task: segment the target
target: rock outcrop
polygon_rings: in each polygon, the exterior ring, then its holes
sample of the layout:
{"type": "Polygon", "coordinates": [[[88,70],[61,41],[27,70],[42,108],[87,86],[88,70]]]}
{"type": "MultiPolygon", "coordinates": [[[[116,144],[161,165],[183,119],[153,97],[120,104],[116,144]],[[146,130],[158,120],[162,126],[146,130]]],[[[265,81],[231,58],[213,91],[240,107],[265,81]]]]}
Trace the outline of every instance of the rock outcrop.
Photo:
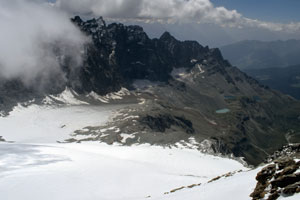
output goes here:
{"type": "MultiPolygon", "coordinates": [[[[294,150],[294,154],[290,154],[290,156],[285,155],[273,160],[273,164],[270,164],[263,168],[256,176],[257,184],[253,192],[250,196],[251,196],[253,200],[258,199],[263,199],[274,200],[281,196],[291,196],[297,193],[300,193],[300,161],[296,161],[295,157],[299,158],[299,150],[295,151],[294,150]]],[[[285,153],[287,149],[291,148],[296,149],[300,146],[299,144],[292,145],[286,146],[280,150],[276,152],[276,156],[280,154],[279,152],[285,153]]]]}

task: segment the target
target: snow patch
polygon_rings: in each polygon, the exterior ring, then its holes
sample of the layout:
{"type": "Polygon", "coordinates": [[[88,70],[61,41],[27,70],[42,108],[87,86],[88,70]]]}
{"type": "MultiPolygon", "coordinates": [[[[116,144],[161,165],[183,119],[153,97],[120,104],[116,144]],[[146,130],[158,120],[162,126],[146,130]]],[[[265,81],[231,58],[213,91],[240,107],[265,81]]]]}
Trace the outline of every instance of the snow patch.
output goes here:
{"type": "Polygon", "coordinates": [[[66,88],[61,94],[57,95],[49,95],[49,97],[47,97],[42,101],[45,102],[47,104],[52,104],[50,103],[54,100],[67,105],[88,105],[88,103],[75,98],[79,96],[76,92],[72,90],[67,87],[66,88]]]}
{"type": "Polygon", "coordinates": [[[99,102],[105,103],[109,103],[109,100],[103,96],[99,95],[93,91],[91,93],[87,95],[87,97],[92,98],[94,100],[101,101],[99,102]]]}
{"type": "Polygon", "coordinates": [[[97,101],[101,101],[103,103],[108,103],[112,100],[120,100],[124,98],[124,96],[128,96],[132,94],[130,92],[129,90],[125,88],[121,88],[118,92],[113,92],[103,96],[99,95],[96,93],[92,91],[91,93],[87,95],[87,97],[97,101]]]}
{"type": "Polygon", "coordinates": [[[191,62],[193,64],[198,62],[198,60],[196,59],[191,59],[190,63],[191,62]]]}
{"type": "Polygon", "coordinates": [[[174,79],[182,81],[186,79],[190,74],[187,72],[187,68],[174,68],[171,73],[171,75],[174,79]]]}
{"type": "Polygon", "coordinates": [[[203,70],[203,68],[204,66],[202,64],[198,64],[196,66],[199,70],[201,75],[202,74],[206,72],[203,70]]]}
{"type": "Polygon", "coordinates": [[[214,152],[212,148],[211,148],[213,143],[211,143],[213,142],[207,139],[206,139],[202,141],[199,145],[200,150],[204,153],[206,153],[213,154],[214,152]]]}
{"type": "Polygon", "coordinates": [[[127,138],[128,139],[132,139],[135,138],[135,134],[127,134],[123,133],[119,135],[122,137],[121,143],[126,143],[127,138]]]}
{"type": "Polygon", "coordinates": [[[139,101],[139,103],[137,104],[142,105],[146,103],[146,99],[142,98],[138,99],[139,101]]]}

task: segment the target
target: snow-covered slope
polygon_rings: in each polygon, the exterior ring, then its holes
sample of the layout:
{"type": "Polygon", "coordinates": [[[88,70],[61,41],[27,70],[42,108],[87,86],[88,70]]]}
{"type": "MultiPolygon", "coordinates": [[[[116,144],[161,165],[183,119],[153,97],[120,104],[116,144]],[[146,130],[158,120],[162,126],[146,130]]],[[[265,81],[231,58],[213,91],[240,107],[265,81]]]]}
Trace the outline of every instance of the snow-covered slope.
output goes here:
{"type": "Polygon", "coordinates": [[[71,137],[70,136],[75,130],[79,130],[88,126],[98,126],[105,123],[114,110],[115,110],[121,106],[98,106],[84,105],[62,106],[41,106],[33,104],[27,107],[19,106],[14,108],[14,110],[6,117],[0,117],[0,134],[5,140],[10,141],[31,143],[38,142],[44,142],[42,143],[61,141],[71,137]]]}
{"type": "Polygon", "coordinates": [[[58,141],[63,141],[69,138],[73,131],[83,129],[87,126],[99,126],[105,123],[121,105],[101,105],[95,106],[78,103],[70,91],[64,98],[63,104],[56,105],[51,102],[47,105],[37,105],[33,104],[26,107],[19,105],[5,117],[0,117],[0,135],[7,141],[13,141],[13,143],[0,143],[0,189],[1,199],[12,200],[26,199],[35,200],[76,200],[121,199],[168,198],[173,196],[164,194],[175,188],[194,184],[205,183],[217,176],[232,171],[247,170],[243,165],[236,161],[204,154],[192,149],[166,148],[147,145],[124,147],[117,144],[111,145],[90,142],[78,144],[55,143],[58,141]]]}
{"type": "MultiPolygon", "coordinates": [[[[161,147],[145,146],[137,146],[127,147],[112,145],[112,146],[94,143],[87,143],[83,144],[56,144],[36,145],[14,144],[0,144],[1,151],[0,160],[1,165],[0,180],[0,187],[1,199],[17,200],[21,199],[40,200],[69,200],[124,199],[144,199],[149,196],[154,199],[174,198],[164,193],[176,188],[197,183],[204,183],[217,176],[228,172],[242,169],[247,170],[241,164],[233,160],[206,155],[194,150],[166,149],[161,147]]],[[[192,199],[199,199],[199,197],[192,199]]]]}
{"type": "Polygon", "coordinates": [[[203,184],[197,187],[184,189],[167,195],[167,196],[160,198],[153,198],[156,200],[163,200],[161,199],[170,200],[181,200],[185,199],[194,200],[200,199],[205,200],[222,200],[220,199],[229,200],[248,200],[252,199],[248,196],[253,192],[253,190],[256,184],[255,175],[260,170],[250,170],[238,173],[230,177],[220,179],[213,182],[203,184]]]}
{"type": "Polygon", "coordinates": [[[51,142],[63,141],[70,138],[70,135],[74,133],[74,131],[83,129],[89,126],[99,126],[105,124],[115,111],[127,105],[124,104],[107,104],[111,101],[122,98],[131,94],[127,89],[123,88],[119,92],[110,93],[105,96],[96,95],[94,92],[86,96],[80,96],[74,91],[68,88],[67,88],[60,94],[46,96],[39,105],[34,104],[35,100],[17,106],[10,112],[8,116],[0,116],[0,134],[6,141],[10,141],[26,143],[31,143],[40,142],[44,143],[51,142]]]}
{"type": "MultiPolygon", "coordinates": [[[[163,200],[181,200],[185,199],[194,200],[218,200],[222,199],[239,200],[252,199],[248,196],[254,189],[256,182],[255,177],[262,167],[252,170],[246,168],[236,161],[229,159],[203,154],[196,150],[186,149],[167,148],[144,145],[127,147],[115,145],[109,145],[89,142],[81,144],[15,144],[1,143],[0,148],[0,189],[1,199],[17,200],[22,199],[27,200],[97,200],[102,199],[121,200],[140,200],[144,199],[163,200]],[[216,178],[222,174],[222,178],[216,178]]],[[[293,200],[299,199],[299,195],[286,198],[281,197],[278,199],[293,200]]]]}
{"type": "MultiPolygon", "coordinates": [[[[260,167],[252,170],[248,170],[241,172],[239,172],[231,176],[221,178],[215,181],[207,183],[202,184],[198,186],[192,188],[188,188],[188,187],[162,197],[153,198],[153,200],[181,200],[185,199],[194,200],[222,200],[220,199],[229,200],[248,200],[253,199],[249,196],[253,191],[254,187],[256,184],[256,179],[255,181],[256,174],[264,167],[260,167]]],[[[300,195],[296,193],[296,195],[288,197],[281,196],[277,199],[288,200],[300,200],[300,195]]],[[[261,200],[265,200],[268,198],[264,198],[261,200]]]]}
{"type": "MultiPolygon", "coordinates": [[[[77,130],[81,130],[88,126],[100,126],[107,122],[115,113],[117,109],[125,107],[124,105],[110,104],[95,105],[80,103],[74,98],[72,92],[65,94],[63,104],[55,104],[51,103],[44,105],[38,105],[32,104],[26,107],[19,105],[5,117],[0,117],[0,134],[7,142],[0,142],[0,198],[6,200],[98,200],[140,200],[144,199],[165,200],[217,200],[221,199],[242,200],[251,199],[249,196],[256,184],[255,176],[261,168],[250,170],[235,160],[204,154],[195,149],[187,149],[188,146],[177,145],[177,147],[168,148],[146,145],[121,146],[118,142],[111,145],[95,142],[73,143],[56,143],[69,138],[77,130]],[[229,173],[231,176],[224,176],[211,182],[214,178],[229,173]]],[[[295,200],[299,195],[287,199],[288,200],[295,200]]]]}

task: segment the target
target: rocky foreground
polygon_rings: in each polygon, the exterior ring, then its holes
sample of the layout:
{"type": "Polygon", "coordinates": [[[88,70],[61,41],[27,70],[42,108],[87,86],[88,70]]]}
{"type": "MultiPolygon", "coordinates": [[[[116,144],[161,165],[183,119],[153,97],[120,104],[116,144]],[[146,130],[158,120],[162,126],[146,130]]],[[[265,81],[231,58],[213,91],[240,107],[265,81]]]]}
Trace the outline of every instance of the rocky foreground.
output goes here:
{"type": "Polygon", "coordinates": [[[300,144],[295,144],[293,145],[289,145],[284,147],[280,150],[275,153],[275,154],[269,158],[273,160],[272,163],[263,168],[256,176],[257,183],[255,188],[251,196],[253,200],[261,199],[274,200],[281,196],[291,196],[297,193],[300,193],[300,144]]]}

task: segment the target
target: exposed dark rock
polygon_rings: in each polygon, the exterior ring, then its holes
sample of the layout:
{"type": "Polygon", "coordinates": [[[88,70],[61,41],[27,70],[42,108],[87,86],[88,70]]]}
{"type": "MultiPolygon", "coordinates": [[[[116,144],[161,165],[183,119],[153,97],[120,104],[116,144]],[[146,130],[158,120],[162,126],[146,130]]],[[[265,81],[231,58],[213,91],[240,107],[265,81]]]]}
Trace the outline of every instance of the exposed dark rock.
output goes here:
{"type": "Polygon", "coordinates": [[[106,25],[102,18],[83,21],[78,16],[72,19],[86,35],[91,37],[93,41],[87,48],[87,55],[85,64],[79,73],[80,74],[79,81],[81,84],[73,84],[79,82],[75,79],[70,79],[70,85],[74,86],[78,92],[89,91],[93,90],[98,93],[103,94],[120,89],[121,84],[129,86],[132,81],[136,79],[147,79],[153,81],[159,81],[166,82],[171,78],[170,74],[173,68],[184,67],[192,67],[190,60],[195,59],[201,60],[205,57],[209,56],[218,59],[222,56],[217,53],[201,46],[199,43],[190,41],[181,42],[177,40],[167,32],[162,35],[159,39],[150,39],[140,26],[126,26],[114,23],[106,25]]]}
{"type": "MultiPolygon", "coordinates": [[[[277,178],[281,176],[288,175],[288,174],[292,174],[298,170],[299,168],[300,167],[295,164],[291,163],[290,165],[285,166],[285,168],[280,172],[274,175],[276,176],[273,177],[277,178]]],[[[280,168],[279,169],[280,171],[280,168]]]]}
{"type": "Polygon", "coordinates": [[[272,165],[269,165],[264,168],[257,174],[256,179],[259,182],[265,183],[266,181],[270,180],[271,177],[275,174],[276,170],[276,165],[274,164],[270,164],[272,165]]]}
{"type": "Polygon", "coordinates": [[[258,182],[254,191],[249,195],[254,199],[261,199],[268,195],[268,199],[272,200],[277,198],[281,195],[289,196],[294,194],[300,191],[300,173],[296,173],[299,167],[293,159],[289,157],[281,158],[275,161],[275,164],[272,164],[265,167],[257,174],[256,178],[258,182]],[[269,185],[271,185],[271,190],[269,186],[269,185]]]}
{"type": "Polygon", "coordinates": [[[0,138],[0,142],[5,142],[5,140],[1,135],[0,138]]]}
{"type": "Polygon", "coordinates": [[[181,190],[185,188],[184,186],[177,188],[170,191],[170,193],[173,193],[177,191],[181,190]]]}
{"type": "Polygon", "coordinates": [[[289,185],[282,190],[284,191],[282,191],[284,195],[290,196],[293,195],[299,190],[300,186],[300,182],[296,182],[296,183],[289,185]]]}
{"type": "Polygon", "coordinates": [[[167,115],[149,116],[149,115],[140,119],[140,122],[148,126],[153,130],[159,132],[165,132],[167,128],[168,129],[171,128],[172,125],[177,126],[183,129],[186,133],[191,134],[195,132],[193,128],[193,126],[192,122],[188,120],[183,117],[167,115]]]}
{"type": "Polygon", "coordinates": [[[271,180],[272,187],[280,187],[282,188],[292,184],[296,182],[299,182],[300,180],[300,173],[296,173],[298,174],[290,174],[283,176],[280,177],[272,181],[271,180]]]}
{"type": "Polygon", "coordinates": [[[274,200],[278,199],[279,195],[280,196],[278,191],[274,191],[276,192],[270,194],[267,200],[274,200]]]}
{"type": "Polygon", "coordinates": [[[285,158],[281,158],[275,161],[275,162],[278,166],[278,169],[281,170],[287,167],[288,166],[294,165],[297,163],[291,158],[287,157],[285,158]]]}
{"type": "Polygon", "coordinates": [[[223,177],[220,176],[218,176],[208,181],[208,183],[210,183],[218,180],[223,177]]]}
{"type": "MultiPolygon", "coordinates": [[[[270,162],[272,161],[279,162],[279,168],[282,169],[286,164],[290,164],[288,163],[290,162],[294,162],[290,160],[290,157],[297,156],[297,155],[300,156],[300,143],[295,143],[297,144],[292,144],[284,145],[283,147],[276,151],[270,156],[268,156],[267,160],[266,158],[266,162],[270,162]]],[[[289,163],[291,164],[293,163],[289,163]]]]}
{"type": "Polygon", "coordinates": [[[251,197],[254,199],[260,199],[264,198],[266,192],[265,191],[265,190],[269,183],[265,182],[264,183],[258,182],[253,192],[253,193],[250,194],[250,198],[251,197]]]}
{"type": "Polygon", "coordinates": [[[193,184],[186,187],[188,188],[193,188],[201,185],[201,183],[197,184],[193,184]]]}

